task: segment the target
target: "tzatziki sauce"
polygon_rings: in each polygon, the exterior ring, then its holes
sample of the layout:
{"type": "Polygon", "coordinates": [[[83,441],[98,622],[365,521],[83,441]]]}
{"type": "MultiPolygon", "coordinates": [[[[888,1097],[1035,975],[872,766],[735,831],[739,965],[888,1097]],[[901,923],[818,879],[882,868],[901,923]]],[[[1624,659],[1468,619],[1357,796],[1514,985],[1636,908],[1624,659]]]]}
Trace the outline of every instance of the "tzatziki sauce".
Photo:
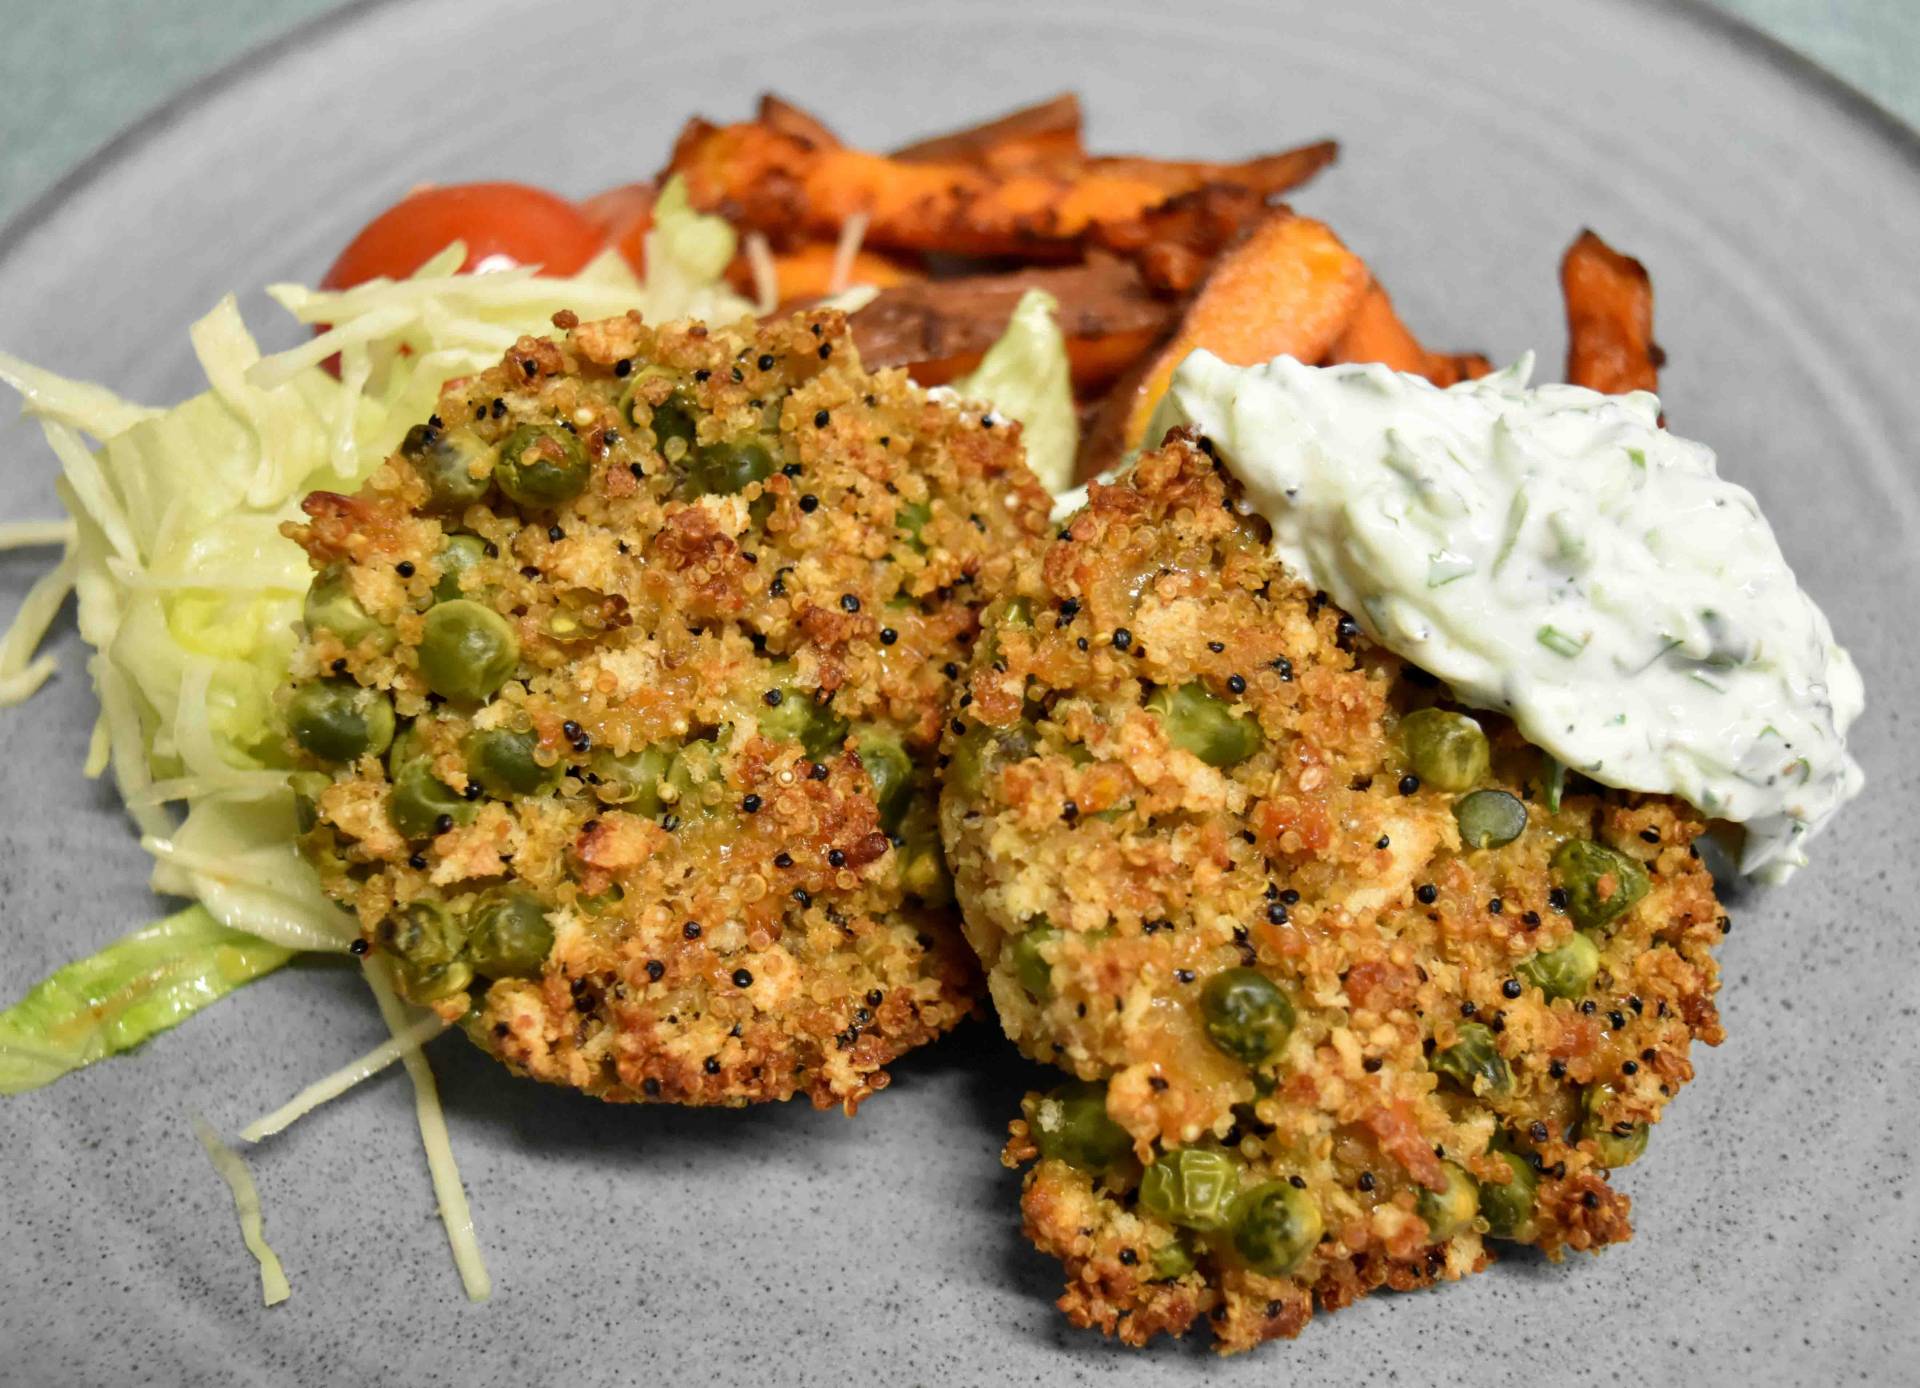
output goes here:
{"type": "Polygon", "coordinates": [[[1275,557],[1354,616],[1375,640],[1448,684],[1462,703],[1508,715],[1532,744],[1601,785],[1673,795],[1746,830],[1738,866],[1750,878],[1777,883],[1806,862],[1805,844],[1863,784],[1844,737],[1865,703],[1861,677],[1821,611],[1799,587],[1752,495],[1718,476],[1712,450],[1660,428],[1658,398],[1643,391],[1616,397],[1569,385],[1528,386],[1532,357],[1488,377],[1444,389],[1376,364],[1313,368],[1288,357],[1241,368],[1198,350],[1177,369],[1148,436],[1185,424],[1206,437],[1244,488],[1244,505],[1271,523],[1275,557]]]}

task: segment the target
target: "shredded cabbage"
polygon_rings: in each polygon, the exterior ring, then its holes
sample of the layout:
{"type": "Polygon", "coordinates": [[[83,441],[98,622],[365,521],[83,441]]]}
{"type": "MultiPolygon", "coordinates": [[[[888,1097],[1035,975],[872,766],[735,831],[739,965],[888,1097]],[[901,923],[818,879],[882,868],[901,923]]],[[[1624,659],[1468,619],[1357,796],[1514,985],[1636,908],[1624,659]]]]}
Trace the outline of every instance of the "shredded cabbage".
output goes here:
{"type": "Polygon", "coordinates": [[[126,936],[89,957],[64,966],[32,988],[17,1004],[0,1014],[0,1094],[18,1093],[45,1085],[75,1069],[132,1048],[157,1033],[168,1030],[245,983],[279,968],[293,951],[219,924],[203,907],[195,906],[126,936]]]}
{"type": "Polygon", "coordinates": [[[257,1190],[244,1159],[223,1141],[207,1121],[198,1114],[189,1114],[190,1120],[195,1133],[213,1166],[229,1187],[246,1246],[259,1263],[264,1305],[273,1306],[290,1298],[290,1286],[277,1255],[265,1239],[261,1204],[257,1190]]]}
{"type": "MultiPolygon", "coordinates": [[[[418,1045],[401,1050],[401,1057],[414,1088],[416,1114],[440,1215],[445,1226],[455,1264],[470,1301],[485,1301],[491,1294],[491,1281],[477,1240],[467,1199],[452,1149],[433,1074],[418,1045]]],[[[396,1042],[410,1033],[409,1011],[390,983],[384,963],[369,960],[363,970],[386,1023],[396,1042]]]]}
{"type": "Polygon", "coordinates": [[[154,889],[199,900],[218,921],[290,949],[345,950],[358,929],[330,903],[293,845],[292,800],[273,694],[284,681],[310,570],[304,553],[279,532],[309,491],[352,489],[435,407],[443,380],[490,367],[520,335],[550,332],[553,313],[570,308],[586,319],[638,310],[652,321],[688,315],[727,321],[752,310],[722,279],[737,243],[726,221],[694,212],[677,180],[662,191],[647,240],[644,284],[610,251],[568,279],[523,269],[457,275],[465,250],[456,242],[404,280],[381,279],[333,293],[282,283],[268,292],[301,322],[332,327],[293,349],[264,358],[229,296],[189,331],[209,389],[168,410],[129,404],[102,386],[68,380],[0,353],[0,375],[39,420],[63,474],[58,489],[73,519],[0,529],[0,544],[64,543],[62,564],[33,588],[0,648],[0,704],[24,698],[52,672],[52,658],[33,654],[71,584],[101,711],[87,772],[110,770],[155,862],[154,889]],[[338,356],[337,379],[322,363],[338,356]]]}
{"type": "Polygon", "coordinates": [[[436,1015],[428,1013],[402,1032],[327,1076],[306,1086],[288,1102],[242,1129],[240,1135],[247,1142],[256,1143],[282,1131],[307,1113],[341,1095],[406,1056],[417,1053],[424,1043],[447,1029],[448,1024],[436,1015]]]}
{"type": "Polygon", "coordinates": [[[990,403],[997,412],[1019,421],[1030,468],[1050,493],[1058,494],[1071,486],[1075,456],[1078,448],[1078,420],[1073,397],[1066,341],[1056,321],[1057,301],[1042,290],[1029,290],[1022,296],[1004,333],[988,350],[975,370],[951,383],[955,395],[990,403]]]}

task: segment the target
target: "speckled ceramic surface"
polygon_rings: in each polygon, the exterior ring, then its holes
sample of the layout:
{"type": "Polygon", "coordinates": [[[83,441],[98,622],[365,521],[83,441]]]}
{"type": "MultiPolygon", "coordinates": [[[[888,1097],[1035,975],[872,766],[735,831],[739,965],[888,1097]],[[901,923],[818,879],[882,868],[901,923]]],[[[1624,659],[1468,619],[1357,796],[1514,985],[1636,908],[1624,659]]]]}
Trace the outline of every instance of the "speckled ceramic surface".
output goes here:
{"type": "MultiPolygon", "coordinates": [[[[1560,357],[1557,254],[1587,222],[1649,263],[1658,289],[1669,415],[1766,504],[1790,558],[1864,668],[1871,706],[1856,735],[1869,789],[1790,887],[1733,897],[1722,1004],[1728,1031],[1625,1180],[1639,1233],[1631,1245],[1556,1266],[1523,1257],[1436,1293],[1376,1297],[1248,1357],[1221,1363],[1192,1345],[1128,1353],[1067,1329],[1049,1304],[1059,1273],[1017,1238],[1014,1183],[995,1155],[1030,1071],[984,1026],[909,1060],[856,1121],[794,1107],[730,1114],[610,1108],[508,1079],[454,1037],[433,1048],[497,1294],[469,1306],[447,1259],[401,1076],[387,1075],[252,1156],[294,1299],[266,1312],[224,1199],[182,1116],[192,1106],[231,1130],[382,1035],[365,990],[340,966],[297,967],[252,988],[146,1049],[0,1106],[0,1383],[1363,1382],[1893,1383],[1920,1374],[1913,1292],[1920,1273],[1920,834],[1915,603],[1920,597],[1920,144],[1777,52],[1689,9],[1643,2],[1068,4],[484,4],[367,5],[306,32],[153,121],[0,236],[0,345],[163,402],[194,384],[183,328],[225,289],[317,274],[362,219],[417,180],[516,176],[578,193],[652,171],[687,112],[732,115],[773,86],[880,144],[1072,85],[1084,93],[1098,147],[1170,152],[1254,151],[1332,132],[1345,160],[1299,198],[1373,262],[1414,326],[1436,343],[1560,357]]],[[[32,707],[0,721],[0,997],[157,913],[132,833],[109,792],[78,775],[94,707],[70,626],[60,676],[32,707]]],[[[0,424],[1,515],[54,514],[53,471],[32,429],[0,424]]],[[[18,600],[34,562],[0,556],[0,603],[18,600]]],[[[262,298],[242,299],[269,340],[291,340],[262,298]]]]}

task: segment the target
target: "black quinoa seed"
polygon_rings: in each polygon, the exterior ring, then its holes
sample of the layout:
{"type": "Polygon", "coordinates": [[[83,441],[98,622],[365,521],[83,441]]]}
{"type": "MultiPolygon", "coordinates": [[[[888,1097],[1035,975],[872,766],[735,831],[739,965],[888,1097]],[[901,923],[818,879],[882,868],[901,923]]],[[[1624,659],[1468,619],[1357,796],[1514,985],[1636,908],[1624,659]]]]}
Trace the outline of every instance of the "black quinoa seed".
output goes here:
{"type": "Polygon", "coordinates": [[[654,981],[658,981],[664,976],[665,966],[663,962],[658,960],[649,960],[645,966],[649,978],[654,981]]]}
{"type": "Polygon", "coordinates": [[[1123,627],[1115,630],[1111,639],[1113,647],[1124,651],[1132,645],[1133,635],[1129,629],[1123,627]]]}
{"type": "Polygon", "coordinates": [[[1230,692],[1236,695],[1242,694],[1246,691],[1247,683],[1244,677],[1238,674],[1232,674],[1227,681],[1227,687],[1230,692]]]}
{"type": "Polygon", "coordinates": [[[1415,896],[1421,904],[1430,905],[1437,901],[1438,889],[1434,884],[1428,883],[1419,886],[1416,890],[1415,896]]]}
{"type": "Polygon", "coordinates": [[[764,372],[772,370],[776,363],[775,357],[770,354],[762,354],[756,362],[758,369],[764,372]]]}
{"type": "Polygon", "coordinates": [[[758,794],[748,793],[741,801],[741,810],[748,814],[755,814],[762,808],[763,800],[758,794]]]}
{"type": "Polygon", "coordinates": [[[879,636],[881,643],[886,646],[892,646],[897,642],[898,634],[896,630],[890,627],[881,629],[879,636]]]}
{"type": "Polygon", "coordinates": [[[857,595],[850,593],[842,595],[839,601],[843,610],[849,613],[858,613],[861,608],[861,602],[857,595]]]}
{"type": "Polygon", "coordinates": [[[349,944],[349,952],[357,956],[364,956],[369,952],[370,946],[364,938],[356,938],[349,944]]]}
{"type": "Polygon", "coordinates": [[[696,921],[687,921],[682,928],[683,938],[690,940],[698,939],[702,932],[702,926],[696,921]]]}
{"type": "Polygon", "coordinates": [[[395,564],[395,571],[401,578],[411,578],[415,572],[415,566],[411,561],[403,560],[395,564]]]}
{"type": "Polygon", "coordinates": [[[744,967],[732,971],[732,981],[737,987],[744,988],[751,986],[753,979],[752,973],[744,967]]]}
{"type": "Polygon", "coordinates": [[[802,495],[798,504],[802,512],[810,514],[818,508],[819,501],[816,495],[810,493],[802,495]]]}
{"type": "Polygon", "coordinates": [[[1509,978],[1502,985],[1502,994],[1509,999],[1518,999],[1521,995],[1524,989],[1517,979],[1509,978]]]}
{"type": "Polygon", "coordinates": [[[619,378],[625,378],[631,373],[632,365],[630,359],[622,358],[614,363],[612,369],[614,375],[619,378]]]}
{"type": "Polygon", "coordinates": [[[830,422],[830,412],[825,409],[819,409],[815,415],[813,421],[815,428],[825,428],[830,422]]]}
{"type": "Polygon", "coordinates": [[[1421,784],[1419,776],[1409,773],[1400,778],[1398,785],[1399,793],[1404,796],[1411,796],[1419,791],[1421,784]]]}
{"type": "Polygon", "coordinates": [[[1280,656],[1270,663],[1270,668],[1276,672],[1282,682],[1291,682],[1294,677],[1292,662],[1286,656],[1280,656]]]}

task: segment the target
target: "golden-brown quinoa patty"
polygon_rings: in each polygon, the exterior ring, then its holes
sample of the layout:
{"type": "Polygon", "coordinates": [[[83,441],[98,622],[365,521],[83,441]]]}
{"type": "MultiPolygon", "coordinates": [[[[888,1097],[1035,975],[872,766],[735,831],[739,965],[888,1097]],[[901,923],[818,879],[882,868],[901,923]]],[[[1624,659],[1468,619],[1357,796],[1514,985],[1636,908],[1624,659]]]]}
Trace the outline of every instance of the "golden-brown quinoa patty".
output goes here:
{"type": "Polygon", "coordinates": [[[805,1094],[849,1109],[886,1083],[885,1063],[947,1029],[977,1005],[978,971],[956,927],[937,839],[930,768],[953,663],[965,659],[982,607],[1045,530],[1046,497],[1024,466],[1016,429],[925,397],[899,372],[863,372],[839,314],[821,312],[764,327],[645,326],[636,315],[520,340],[496,369],[446,385],[436,412],[355,496],[312,495],[305,526],[289,528],[319,570],[289,698],[311,854],[331,895],[358,915],[367,943],[396,955],[403,984],[518,1072],[611,1099],[726,1105],[805,1094]]]}
{"type": "Polygon", "coordinates": [[[1299,1332],[1314,1306],[1339,1307],[1379,1285],[1408,1289],[1485,1267],[1492,1232],[1558,1252],[1627,1238],[1629,1201],[1608,1184],[1608,1167],[1628,1162],[1690,1071],[1689,1042],[1720,1040],[1710,948],[1725,924],[1693,842],[1704,826],[1684,804],[1575,783],[1560,797],[1546,789],[1554,769],[1503,720],[1479,713],[1440,789],[1415,775],[1413,710],[1446,704],[1437,682],[1369,642],[1350,619],[1291,577],[1270,557],[1264,522],[1235,510],[1233,484],[1195,440],[1178,435],[1092,499],[990,612],[949,731],[941,824],[967,922],[1007,1033],[1029,1054],[1073,1072],[1084,1083],[1028,1100],[1005,1153],[1013,1166],[1038,1158],[1023,1187],[1027,1235],[1067,1264],[1066,1313],[1133,1344],[1207,1320],[1222,1351],[1299,1332]],[[1457,815],[1475,790],[1474,813],[1524,814],[1524,829],[1503,846],[1468,849],[1457,815]]]}

